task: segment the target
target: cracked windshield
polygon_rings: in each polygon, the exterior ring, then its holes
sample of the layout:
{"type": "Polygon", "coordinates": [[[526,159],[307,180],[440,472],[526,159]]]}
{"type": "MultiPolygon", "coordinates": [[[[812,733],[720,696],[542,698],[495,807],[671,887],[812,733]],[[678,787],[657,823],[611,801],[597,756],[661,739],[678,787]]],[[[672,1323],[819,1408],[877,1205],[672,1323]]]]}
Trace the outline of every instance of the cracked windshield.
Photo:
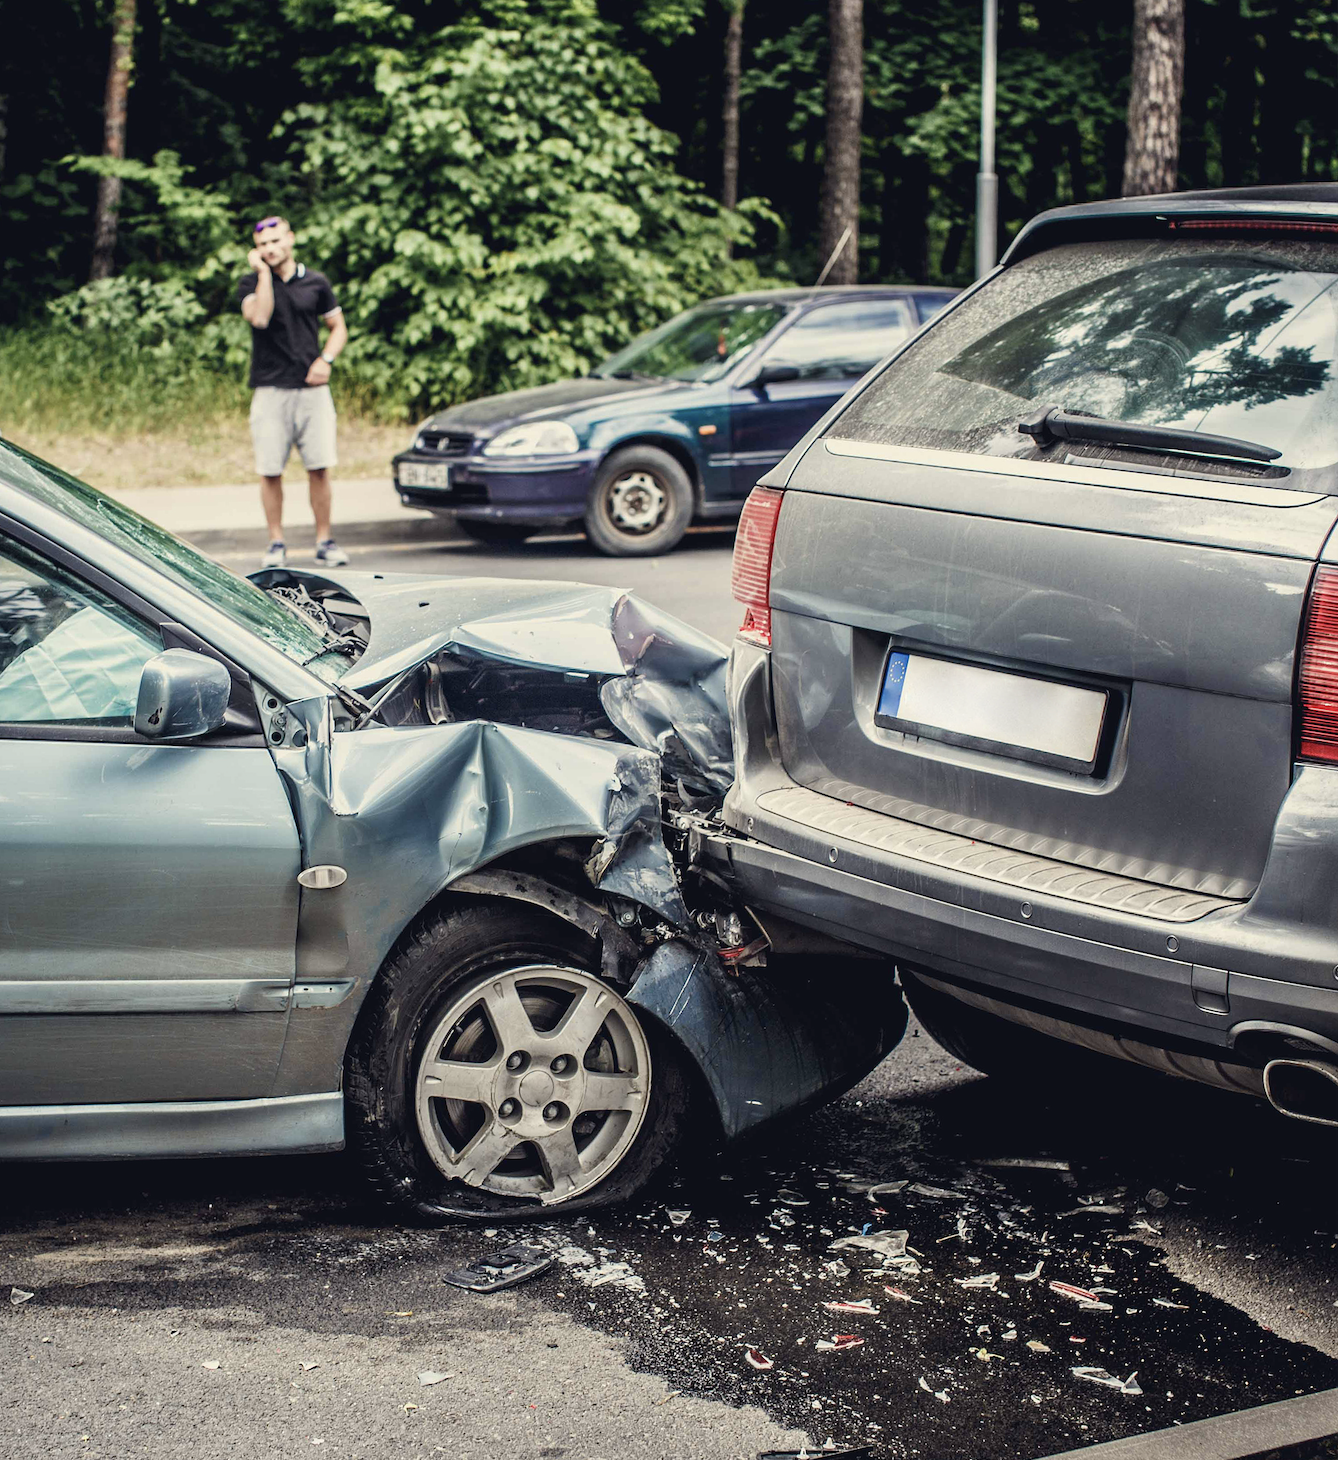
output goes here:
{"type": "Polygon", "coordinates": [[[1280,0],[769,0],[416,0],[416,4],[53,0],[8,7],[0,68],[0,189],[10,227],[0,296],[0,1460],[292,1460],[1338,1460],[1338,15],[1280,0]]]}

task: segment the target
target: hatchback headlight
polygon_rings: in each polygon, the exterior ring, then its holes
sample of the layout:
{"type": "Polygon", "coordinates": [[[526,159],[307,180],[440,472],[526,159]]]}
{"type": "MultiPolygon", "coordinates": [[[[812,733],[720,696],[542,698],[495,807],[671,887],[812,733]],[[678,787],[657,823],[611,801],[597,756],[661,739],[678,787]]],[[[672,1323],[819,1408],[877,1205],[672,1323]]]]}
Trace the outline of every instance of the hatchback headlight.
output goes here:
{"type": "Polygon", "coordinates": [[[522,425],[503,431],[483,448],[484,456],[525,456],[575,453],[579,447],[578,437],[572,426],[560,421],[542,421],[522,425]]]}

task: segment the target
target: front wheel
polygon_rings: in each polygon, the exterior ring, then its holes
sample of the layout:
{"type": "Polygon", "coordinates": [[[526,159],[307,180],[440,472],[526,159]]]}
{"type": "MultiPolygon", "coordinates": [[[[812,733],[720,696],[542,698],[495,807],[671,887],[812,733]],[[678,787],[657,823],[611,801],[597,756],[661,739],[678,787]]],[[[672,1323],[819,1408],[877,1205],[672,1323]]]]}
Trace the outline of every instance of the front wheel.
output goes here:
{"type": "Polygon", "coordinates": [[[585,532],[592,545],[609,556],[652,555],[669,551],[682,539],[690,523],[694,504],[692,483],[682,465],[667,452],[651,446],[633,446],[611,453],[599,468],[584,517],[585,532]]]}
{"type": "Polygon", "coordinates": [[[532,909],[484,903],[429,922],[381,975],[368,998],[349,1048],[346,1088],[350,1143],[379,1194],[419,1216],[533,1217],[537,1206],[576,1211],[625,1200],[641,1190],[667,1162],[683,1127],[688,1105],[688,1079],[668,1039],[643,1024],[632,1007],[593,972],[592,951],[573,930],[532,909]]]}

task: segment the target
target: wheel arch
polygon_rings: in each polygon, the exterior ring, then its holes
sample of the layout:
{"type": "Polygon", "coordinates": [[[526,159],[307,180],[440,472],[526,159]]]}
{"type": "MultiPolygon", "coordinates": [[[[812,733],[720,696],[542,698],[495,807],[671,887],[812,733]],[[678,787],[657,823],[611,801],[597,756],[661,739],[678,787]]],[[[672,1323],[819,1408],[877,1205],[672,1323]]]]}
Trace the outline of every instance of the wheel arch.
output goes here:
{"type": "Polygon", "coordinates": [[[628,447],[647,446],[661,450],[675,459],[686,472],[692,487],[694,503],[694,512],[700,510],[703,501],[704,481],[700,463],[690,446],[680,437],[652,430],[643,430],[609,443],[600,458],[596,471],[600,470],[612,455],[628,447]]]}

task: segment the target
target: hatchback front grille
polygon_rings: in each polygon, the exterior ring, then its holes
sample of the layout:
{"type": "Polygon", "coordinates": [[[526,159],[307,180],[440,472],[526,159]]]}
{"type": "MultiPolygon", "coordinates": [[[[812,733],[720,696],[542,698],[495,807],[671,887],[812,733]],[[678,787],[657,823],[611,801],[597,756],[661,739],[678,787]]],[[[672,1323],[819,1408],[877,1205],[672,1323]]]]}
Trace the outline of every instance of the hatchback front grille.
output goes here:
{"type": "Polygon", "coordinates": [[[441,455],[455,457],[469,454],[474,439],[470,434],[455,433],[426,429],[419,433],[416,443],[418,449],[437,453],[441,455]]]}

